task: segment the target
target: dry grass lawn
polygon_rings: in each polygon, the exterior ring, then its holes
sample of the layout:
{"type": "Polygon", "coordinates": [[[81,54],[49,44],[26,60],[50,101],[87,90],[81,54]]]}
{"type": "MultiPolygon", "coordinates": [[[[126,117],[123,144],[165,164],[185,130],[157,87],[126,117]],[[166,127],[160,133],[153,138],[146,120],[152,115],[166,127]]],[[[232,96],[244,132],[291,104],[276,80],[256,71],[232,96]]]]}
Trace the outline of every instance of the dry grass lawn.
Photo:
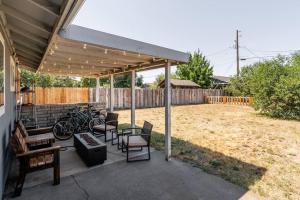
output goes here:
{"type": "MultiPolygon", "coordinates": [[[[251,190],[263,197],[274,199],[300,199],[300,122],[294,121],[278,120],[265,117],[258,114],[250,107],[227,105],[192,105],[188,106],[182,106],[172,107],[172,155],[178,158],[191,163],[195,166],[201,168],[207,172],[218,175],[234,183],[251,190]]],[[[149,109],[142,109],[136,110],[137,125],[142,126],[143,120],[148,120],[154,124],[154,134],[152,144],[159,149],[163,149],[164,117],[164,108],[153,108],[149,109]]],[[[130,123],[130,110],[120,111],[120,123],[130,123]]]]}

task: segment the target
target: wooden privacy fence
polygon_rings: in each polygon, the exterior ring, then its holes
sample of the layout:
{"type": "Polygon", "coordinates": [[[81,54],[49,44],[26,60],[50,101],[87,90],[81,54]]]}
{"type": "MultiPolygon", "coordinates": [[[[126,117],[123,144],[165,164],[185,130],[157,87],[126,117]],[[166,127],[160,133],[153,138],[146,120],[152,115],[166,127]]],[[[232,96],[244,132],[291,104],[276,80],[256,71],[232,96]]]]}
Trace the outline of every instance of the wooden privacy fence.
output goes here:
{"type": "MultiPolygon", "coordinates": [[[[171,99],[172,105],[179,105],[198,104],[205,103],[205,96],[210,95],[224,95],[224,91],[217,89],[172,89],[171,94],[171,99]]],[[[145,108],[160,107],[164,106],[164,89],[136,89],[135,94],[136,92],[136,108],[145,108]]],[[[115,88],[114,91],[114,107],[118,109],[130,108],[131,104],[131,89],[127,88],[115,88]]],[[[101,88],[99,92],[100,94],[100,103],[106,103],[106,107],[109,108],[109,89],[103,89],[101,88]]],[[[96,99],[96,89],[90,89],[90,101],[94,102],[96,99]]]]}
{"type": "Polygon", "coordinates": [[[249,105],[253,104],[253,97],[242,97],[224,96],[206,96],[206,103],[211,104],[226,104],[243,105],[249,105]]]}
{"type": "MultiPolygon", "coordinates": [[[[40,105],[49,104],[74,103],[81,103],[96,102],[96,88],[44,88],[36,87],[34,95],[36,95],[36,104],[40,105]]],[[[219,89],[172,89],[171,95],[171,100],[173,105],[179,105],[198,104],[205,103],[205,96],[220,96],[224,95],[224,91],[219,89]]],[[[164,106],[164,89],[136,89],[136,107],[140,108],[159,107],[164,106]]],[[[114,107],[118,109],[130,108],[131,104],[131,88],[114,88],[114,107]]],[[[109,108],[110,89],[99,88],[100,103],[106,105],[107,108],[109,108]]],[[[23,103],[33,103],[32,96],[29,92],[28,94],[23,94],[23,103]]]]}
{"type": "Polygon", "coordinates": [[[34,95],[36,96],[36,100],[35,104],[40,105],[48,104],[73,103],[88,103],[89,101],[89,88],[77,88],[59,87],[45,88],[37,87],[34,92],[24,93],[22,94],[23,98],[23,103],[25,104],[30,103],[34,103],[33,98],[34,100],[34,95]]]}

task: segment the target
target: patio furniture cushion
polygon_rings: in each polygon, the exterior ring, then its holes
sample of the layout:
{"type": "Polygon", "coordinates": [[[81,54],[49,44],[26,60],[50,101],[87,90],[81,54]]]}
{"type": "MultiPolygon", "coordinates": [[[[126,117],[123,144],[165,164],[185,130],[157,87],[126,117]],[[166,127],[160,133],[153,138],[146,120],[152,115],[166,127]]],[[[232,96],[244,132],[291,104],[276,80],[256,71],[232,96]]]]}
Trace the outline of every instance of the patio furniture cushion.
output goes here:
{"type": "Polygon", "coordinates": [[[29,164],[31,168],[46,165],[44,164],[49,164],[53,163],[54,159],[54,155],[50,153],[49,154],[45,153],[47,154],[41,154],[34,157],[31,157],[29,160],[29,164]]]}
{"type": "Polygon", "coordinates": [[[147,145],[147,141],[142,137],[138,135],[133,135],[135,136],[130,136],[129,139],[129,145],[128,142],[128,138],[127,136],[123,136],[123,141],[126,146],[131,147],[136,147],[145,146],[147,145]]]}
{"type": "MultiPolygon", "coordinates": [[[[97,125],[93,127],[94,130],[99,131],[105,131],[105,125],[103,124],[99,125],[97,125]]],[[[116,127],[111,125],[106,125],[106,130],[108,131],[117,129],[116,128],[116,127]]]]}

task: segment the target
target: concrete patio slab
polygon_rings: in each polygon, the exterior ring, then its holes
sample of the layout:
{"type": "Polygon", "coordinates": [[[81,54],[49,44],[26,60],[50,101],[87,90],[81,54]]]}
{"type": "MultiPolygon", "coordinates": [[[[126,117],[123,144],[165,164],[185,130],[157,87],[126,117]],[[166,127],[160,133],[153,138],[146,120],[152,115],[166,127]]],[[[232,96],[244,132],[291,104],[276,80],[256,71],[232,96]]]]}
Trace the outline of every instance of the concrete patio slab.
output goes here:
{"type": "MultiPolygon", "coordinates": [[[[121,152],[121,150],[118,150],[116,145],[111,145],[111,141],[106,143],[107,147],[107,160],[103,164],[94,166],[89,168],[82,160],[77,153],[73,145],[73,138],[65,141],[56,141],[54,145],[57,145],[63,147],[60,153],[60,173],[61,177],[71,176],[72,175],[90,170],[117,162],[122,161],[126,159],[126,154],[121,152]]],[[[53,180],[53,169],[50,168],[32,173],[26,174],[25,182],[23,188],[27,188],[42,184],[43,183],[48,182],[53,180]]],[[[8,183],[7,182],[5,194],[8,195],[12,193],[14,189],[16,178],[18,175],[18,167],[17,162],[13,162],[12,165],[8,183]]],[[[147,152],[145,150],[136,152],[131,153],[132,156],[146,155],[147,152]]],[[[103,142],[104,138],[102,137],[97,138],[103,142]]],[[[152,153],[155,150],[151,148],[152,153]]],[[[110,137],[107,138],[110,139],[110,137]]]]}
{"type": "Polygon", "coordinates": [[[226,200],[245,199],[257,199],[257,196],[216,176],[205,173],[203,171],[188,164],[174,159],[168,162],[164,161],[164,156],[163,152],[153,151],[151,161],[128,163],[124,160],[119,161],[86,171],[62,178],[60,185],[53,186],[51,181],[31,187],[28,187],[23,190],[22,196],[15,199],[29,200],[42,199],[46,200],[55,199],[70,199],[74,200],[91,199],[89,200],[98,199],[112,200],[129,199],[148,200],[156,199],[160,200],[203,199],[207,199],[211,200],[218,199],[226,200]]]}

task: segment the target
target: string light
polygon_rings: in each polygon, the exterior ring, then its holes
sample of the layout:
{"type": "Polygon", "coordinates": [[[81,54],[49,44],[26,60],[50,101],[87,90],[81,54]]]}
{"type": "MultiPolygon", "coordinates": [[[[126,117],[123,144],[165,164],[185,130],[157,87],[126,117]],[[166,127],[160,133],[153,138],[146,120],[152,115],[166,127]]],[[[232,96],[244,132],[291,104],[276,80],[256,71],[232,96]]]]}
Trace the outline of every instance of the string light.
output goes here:
{"type": "Polygon", "coordinates": [[[71,57],[69,57],[68,60],[71,61],[71,57]]]}
{"type": "Polygon", "coordinates": [[[126,51],[123,51],[123,55],[126,56],[126,51]]]}
{"type": "Polygon", "coordinates": [[[87,60],[84,62],[87,64],[90,62],[87,60]]]}
{"type": "Polygon", "coordinates": [[[104,53],[107,54],[108,52],[108,50],[106,48],[104,53]]]}
{"type": "Polygon", "coordinates": [[[86,49],[87,48],[87,44],[84,44],[83,47],[83,49],[86,49]]]}
{"type": "Polygon", "coordinates": [[[57,49],[58,49],[58,47],[56,43],[55,42],[54,48],[57,49]]]}
{"type": "Polygon", "coordinates": [[[142,54],[138,53],[138,57],[141,57],[141,55],[142,54]]]}
{"type": "Polygon", "coordinates": [[[56,63],[52,64],[55,66],[56,66],[56,63]]]}

